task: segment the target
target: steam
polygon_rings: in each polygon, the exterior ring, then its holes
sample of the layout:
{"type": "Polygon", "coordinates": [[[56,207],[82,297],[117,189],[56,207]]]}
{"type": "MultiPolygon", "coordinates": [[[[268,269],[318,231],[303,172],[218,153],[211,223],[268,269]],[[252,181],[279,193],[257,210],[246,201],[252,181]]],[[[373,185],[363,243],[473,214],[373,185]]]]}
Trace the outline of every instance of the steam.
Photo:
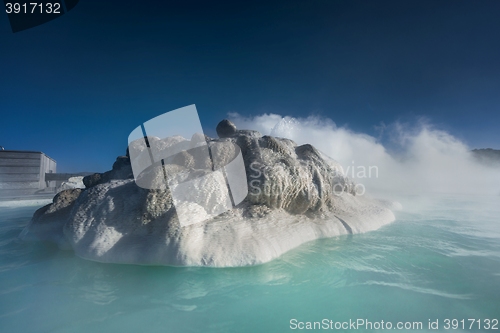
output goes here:
{"type": "Polygon", "coordinates": [[[298,144],[310,143],[327,155],[338,161],[342,165],[345,174],[366,187],[367,191],[378,194],[391,193],[421,194],[426,193],[485,194],[500,195],[500,169],[482,165],[474,159],[467,145],[449,133],[435,128],[428,122],[421,120],[412,125],[397,123],[380,127],[381,136],[388,140],[385,146],[381,143],[381,139],[362,133],[357,133],[345,127],[339,127],[330,119],[315,117],[299,118],[285,117],[275,114],[265,114],[253,117],[245,117],[236,113],[230,113],[229,117],[240,129],[255,129],[263,134],[292,139],[298,144]]]}

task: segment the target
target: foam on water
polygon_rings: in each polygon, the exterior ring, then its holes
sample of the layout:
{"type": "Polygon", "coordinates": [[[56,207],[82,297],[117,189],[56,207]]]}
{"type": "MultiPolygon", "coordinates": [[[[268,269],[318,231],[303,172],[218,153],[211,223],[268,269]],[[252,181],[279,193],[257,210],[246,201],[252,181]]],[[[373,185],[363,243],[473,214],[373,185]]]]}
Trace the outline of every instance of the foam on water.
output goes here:
{"type": "Polygon", "coordinates": [[[319,321],[326,318],[338,321],[361,318],[373,321],[422,321],[426,325],[429,319],[469,319],[498,318],[500,305],[500,234],[498,197],[435,196],[423,198],[415,197],[400,198],[405,210],[396,212],[397,222],[368,233],[342,236],[307,243],[266,264],[239,268],[170,267],[103,264],[79,259],[72,251],[61,251],[55,246],[44,243],[22,243],[17,237],[30,218],[36,207],[0,208],[0,329],[5,332],[88,332],[92,331],[119,332],[143,331],[154,332],[285,332],[290,330],[289,321],[293,318],[303,321],[319,321]]]}

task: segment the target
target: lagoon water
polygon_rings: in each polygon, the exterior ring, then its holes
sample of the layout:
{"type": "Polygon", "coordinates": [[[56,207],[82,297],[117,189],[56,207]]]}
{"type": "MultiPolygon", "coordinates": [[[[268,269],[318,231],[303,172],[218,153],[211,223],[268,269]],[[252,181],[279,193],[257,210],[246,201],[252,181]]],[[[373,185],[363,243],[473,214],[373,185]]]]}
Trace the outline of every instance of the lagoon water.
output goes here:
{"type": "MultiPolygon", "coordinates": [[[[401,201],[404,209],[396,213],[397,221],[374,232],[320,240],[305,244],[274,261],[263,265],[242,268],[154,267],[95,263],[78,258],[71,251],[62,251],[50,244],[24,243],[16,238],[39,206],[19,207],[0,207],[0,332],[288,332],[297,327],[293,323],[331,320],[335,323],[361,319],[375,323],[422,322],[422,331],[479,332],[477,320],[471,328],[469,319],[481,320],[481,328],[485,328],[485,319],[491,320],[489,328],[495,328],[494,319],[500,320],[500,196],[485,196],[481,197],[436,195],[428,197],[406,197],[401,201]],[[465,330],[459,322],[456,330],[446,330],[446,319],[465,320],[465,330]],[[438,322],[438,330],[428,330],[428,321],[438,322]]],[[[358,331],[371,331],[370,327],[359,326],[358,331]]]]}

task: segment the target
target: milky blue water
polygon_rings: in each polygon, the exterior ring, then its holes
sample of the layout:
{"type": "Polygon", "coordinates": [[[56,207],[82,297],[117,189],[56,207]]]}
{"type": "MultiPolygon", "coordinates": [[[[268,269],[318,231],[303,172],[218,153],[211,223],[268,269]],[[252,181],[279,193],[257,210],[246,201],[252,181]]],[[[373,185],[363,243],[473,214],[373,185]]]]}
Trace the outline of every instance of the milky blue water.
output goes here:
{"type": "MultiPolygon", "coordinates": [[[[439,331],[445,331],[445,319],[500,319],[500,197],[433,196],[425,200],[417,197],[407,197],[401,201],[406,208],[397,214],[397,222],[370,233],[315,241],[304,245],[265,265],[228,269],[131,266],[95,263],[78,258],[72,252],[62,251],[49,244],[29,244],[18,241],[17,237],[37,207],[0,208],[0,332],[290,332],[295,326],[290,323],[330,320],[334,323],[362,319],[372,322],[423,322],[422,331],[429,331],[427,322],[438,320],[439,331]]],[[[449,331],[479,332],[477,321],[471,329],[467,321],[464,328],[449,331]]],[[[359,326],[358,331],[370,331],[369,327],[359,326]]]]}

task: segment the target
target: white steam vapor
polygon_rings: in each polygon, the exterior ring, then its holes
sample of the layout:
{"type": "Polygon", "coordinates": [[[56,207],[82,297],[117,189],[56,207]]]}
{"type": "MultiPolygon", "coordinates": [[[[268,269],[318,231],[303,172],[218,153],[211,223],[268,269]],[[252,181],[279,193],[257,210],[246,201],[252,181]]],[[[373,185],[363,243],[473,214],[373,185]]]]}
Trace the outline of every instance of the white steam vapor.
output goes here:
{"type": "Polygon", "coordinates": [[[500,169],[483,165],[477,162],[472,155],[468,146],[452,135],[444,131],[436,129],[427,123],[422,121],[410,126],[397,123],[384,127],[384,131],[395,145],[394,152],[390,151],[375,137],[361,133],[357,133],[344,127],[337,127],[333,120],[317,117],[297,118],[285,117],[275,114],[265,114],[253,117],[245,117],[236,113],[230,113],[229,117],[239,129],[255,129],[263,134],[292,139],[298,144],[309,143],[342,164],[345,173],[359,183],[363,184],[369,192],[381,194],[388,193],[422,194],[427,193],[500,194],[500,169]]]}

